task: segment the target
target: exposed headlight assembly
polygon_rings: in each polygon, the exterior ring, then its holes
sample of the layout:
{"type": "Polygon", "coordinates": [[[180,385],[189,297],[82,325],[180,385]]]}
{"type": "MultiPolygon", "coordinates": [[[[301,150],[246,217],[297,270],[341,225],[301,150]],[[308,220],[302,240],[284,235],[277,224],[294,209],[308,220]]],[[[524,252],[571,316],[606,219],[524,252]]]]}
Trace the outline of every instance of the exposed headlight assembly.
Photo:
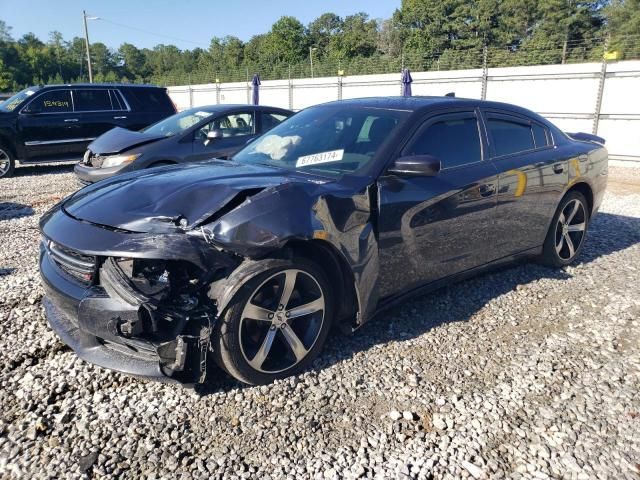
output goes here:
{"type": "Polygon", "coordinates": [[[119,155],[109,156],[105,157],[102,164],[102,168],[106,168],[118,166],[127,164],[132,162],[138,158],[142,154],[134,154],[130,155],[119,155]]]}

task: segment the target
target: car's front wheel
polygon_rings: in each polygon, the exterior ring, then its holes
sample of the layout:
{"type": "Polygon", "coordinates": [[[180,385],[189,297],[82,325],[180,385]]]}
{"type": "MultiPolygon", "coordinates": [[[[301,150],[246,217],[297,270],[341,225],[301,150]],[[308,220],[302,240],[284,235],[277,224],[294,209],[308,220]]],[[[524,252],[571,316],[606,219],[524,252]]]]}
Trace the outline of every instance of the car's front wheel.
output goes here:
{"type": "Polygon", "coordinates": [[[570,264],[580,253],[583,247],[589,222],[589,215],[588,204],[583,194],[577,191],[571,191],[563,198],[555,214],[545,240],[542,259],[543,264],[553,267],[560,267],[570,264]]]}
{"type": "Polygon", "coordinates": [[[0,144],[0,178],[12,177],[15,167],[15,160],[12,155],[10,150],[4,146],[5,145],[0,144]]]}
{"type": "Polygon", "coordinates": [[[320,352],[331,326],[334,299],[331,287],[323,271],[315,264],[304,259],[278,260],[261,260],[257,268],[259,273],[246,280],[221,316],[212,340],[212,344],[218,364],[231,375],[242,382],[250,384],[264,384],[289,376],[306,368],[320,352]]]}

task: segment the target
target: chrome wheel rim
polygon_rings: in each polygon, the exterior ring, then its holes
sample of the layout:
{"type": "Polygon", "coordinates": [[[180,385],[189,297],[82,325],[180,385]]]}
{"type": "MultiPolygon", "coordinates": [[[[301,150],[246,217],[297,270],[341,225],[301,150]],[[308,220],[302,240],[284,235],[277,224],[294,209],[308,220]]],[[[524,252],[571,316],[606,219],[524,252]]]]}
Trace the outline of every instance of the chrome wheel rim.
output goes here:
{"type": "Polygon", "coordinates": [[[325,296],[317,280],[309,273],[296,269],[288,269],[273,274],[253,291],[242,312],[239,330],[240,347],[243,357],[252,368],[263,373],[274,374],[287,370],[303,361],[318,339],[325,319],[325,296]]]}
{"type": "Polygon", "coordinates": [[[581,245],[586,231],[587,221],[586,211],[583,204],[580,200],[573,199],[564,207],[558,218],[555,235],[555,248],[558,255],[562,260],[570,260],[575,256],[581,245]]]}
{"type": "Polygon", "coordinates": [[[9,170],[10,166],[10,158],[8,154],[0,148],[0,177],[4,176],[9,170]]]}

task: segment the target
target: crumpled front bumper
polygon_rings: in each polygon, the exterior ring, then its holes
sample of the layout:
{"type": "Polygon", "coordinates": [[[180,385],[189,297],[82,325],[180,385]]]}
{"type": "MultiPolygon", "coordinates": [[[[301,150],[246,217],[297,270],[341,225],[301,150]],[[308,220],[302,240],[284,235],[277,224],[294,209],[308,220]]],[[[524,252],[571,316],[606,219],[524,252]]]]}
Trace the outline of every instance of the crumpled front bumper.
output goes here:
{"type": "MultiPolygon", "coordinates": [[[[163,381],[179,381],[185,383],[194,383],[198,381],[199,374],[195,371],[191,377],[183,375],[174,376],[174,371],[163,367],[163,360],[158,353],[160,345],[147,341],[124,338],[119,330],[122,321],[138,317],[138,309],[110,296],[101,287],[82,288],[66,277],[51,260],[43,248],[40,255],[40,268],[46,295],[43,302],[48,323],[64,343],[70,347],[80,358],[98,366],[136,376],[163,381]]],[[[165,359],[164,363],[171,362],[176,359],[165,359]]],[[[187,352],[192,356],[200,352],[187,352]]]]}
{"type": "Polygon", "coordinates": [[[132,375],[160,380],[176,381],[187,384],[200,383],[205,379],[211,329],[216,316],[215,307],[202,303],[194,309],[181,310],[179,306],[154,303],[153,299],[126,288],[107,267],[106,257],[130,257],[154,259],[166,256],[198,266],[205,272],[216,270],[213,266],[225,260],[225,255],[213,260],[214,252],[206,252],[203,241],[182,235],[154,235],[118,232],[75,220],[59,209],[46,213],[41,224],[44,238],[40,253],[40,271],[46,295],[43,302],[49,324],[62,340],[81,358],[96,365],[132,375]],[[61,264],[60,259],[69,258],[70,251],[82,254],[80,264],[93,256],[96,260],[93,278],[69,275],[73,264],[61,264]]]}

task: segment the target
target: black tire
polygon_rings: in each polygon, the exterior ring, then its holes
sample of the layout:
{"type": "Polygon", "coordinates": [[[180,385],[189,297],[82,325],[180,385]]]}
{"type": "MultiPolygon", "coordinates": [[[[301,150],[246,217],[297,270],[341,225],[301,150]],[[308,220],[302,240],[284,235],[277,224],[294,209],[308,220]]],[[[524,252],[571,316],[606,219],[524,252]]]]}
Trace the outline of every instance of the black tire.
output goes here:
{"type": "Polygon", "coordinates": [[[220,367],[241,382],[254,385],[270,383],[277,379],[284,378],[306,369],[321,351],[333,321],[334,297],[330,284],[321,268],[306,259],[298,258],[293,260],[269,259],[252,262],[257,273],[244,282],[220,317],[212,338],[213,357],[220,367]],[[284,318],[300,306],[319,302],[323,299],[323,309],[291,318],[284,318]],[[285,285],[291,273],[295,272],[290,298],[284,308],[279,307],[285,285]],[[259,320],[253,320],[245,313],[260,303],[260,313],[270,312],[272,320],[259,320]],[[295,355],[294,345],[301,346],[294,339],[301,342],[303,348],[295,355]],[[259,355],[262,350],[268,352],[264,357],[259,355]],[[298,359],[302,351],[307,353],[298,359]],[[290,361],[297,362],[288,366],[290,361]],[[290,340],[292,332],[295,338],[290,340]],[[267,341],[268,335],[272,341],[267,341]]]}
{"type": "Polygon", "coordinates": [[[561,201],[554,216],[546,236],[540,261],[546,266],[558,268],[571,264],[580,254],[584,244],[590,220],[590,213],[586,199],[583,194],[578,191],[570,191],[561,201]],[[572,217],[573,207],[578,204],[578,209],[572,217]],[[567,235],[571,241],[567,241],[567,235]]]}
{"type": "Polygon", "coordinates": [[[15,159],[10,149],[9,149],[4,145],[0,143],[0,178],[8,178],[13,176],[15,168],[15,159]]]}

